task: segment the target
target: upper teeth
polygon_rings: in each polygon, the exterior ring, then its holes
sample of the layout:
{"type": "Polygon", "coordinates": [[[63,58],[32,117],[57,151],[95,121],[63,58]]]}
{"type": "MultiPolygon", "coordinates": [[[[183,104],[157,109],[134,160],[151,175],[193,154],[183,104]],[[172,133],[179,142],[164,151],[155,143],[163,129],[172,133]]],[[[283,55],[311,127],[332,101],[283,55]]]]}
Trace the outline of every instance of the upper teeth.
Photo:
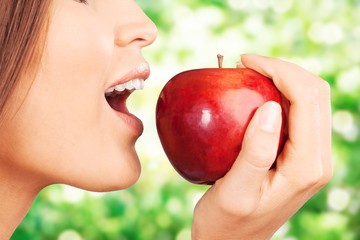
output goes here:
{"type": "Polygon", "coordinates": [[[133,79],[127,82],[117,85],[106,90],[105,94],[107,95],[111,95],[114,92],[121,92],[125,90],[125,89],[130,90],[140,90],[144,88],[144,80],[142,79],[140,79],[136,78],[138,79],[133,79]]]}

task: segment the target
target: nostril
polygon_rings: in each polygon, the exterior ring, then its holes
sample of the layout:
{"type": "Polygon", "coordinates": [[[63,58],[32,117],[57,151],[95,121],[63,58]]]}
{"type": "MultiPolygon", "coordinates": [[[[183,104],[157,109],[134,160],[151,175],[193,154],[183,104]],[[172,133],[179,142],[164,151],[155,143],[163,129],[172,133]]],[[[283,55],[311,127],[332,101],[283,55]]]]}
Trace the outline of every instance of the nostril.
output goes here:
{"type": "MultiPolygon", "coordinates": [[[[140,45],[140,47],[144,47],[149,45],[153,43],[156,39],[158,30],[157,30],[156,26],[152,23],[153,27],[150,27],[146,29],[142,26],[142,30],[138,31],[133,30],[132,32],[122,33],[118,33],[116,39],[115,37],[114,44],[117,46],[121,47],[125,47],[130,44],[132,43],[136,43],[140,45]]],[[[136,28],[136,25],[132,27],[136,28]]]]}

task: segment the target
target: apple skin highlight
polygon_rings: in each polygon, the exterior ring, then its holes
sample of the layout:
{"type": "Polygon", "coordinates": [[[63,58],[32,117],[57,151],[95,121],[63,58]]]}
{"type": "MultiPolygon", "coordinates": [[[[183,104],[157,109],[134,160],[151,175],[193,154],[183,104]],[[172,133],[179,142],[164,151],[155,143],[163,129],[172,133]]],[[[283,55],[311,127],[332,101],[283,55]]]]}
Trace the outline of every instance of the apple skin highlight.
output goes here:
{"type": "Polygon", "coordinates": [[[286,115],[282,95],[273,84],[272,80],[248,68],[206,68],[186,71],[178,74],[168,81],[161,92],[156,105],[156,126],[161,143],[168,158],[175,170],[184,178],[190,182],[198,184],[212,184],[227,173],[236,159],[240,151],[245,131],[255,111],[267,101],[274,101],[280,104],[283,109],[281,133],[279,141],[279,153],[282,148],[286,139],[286,115]]]}

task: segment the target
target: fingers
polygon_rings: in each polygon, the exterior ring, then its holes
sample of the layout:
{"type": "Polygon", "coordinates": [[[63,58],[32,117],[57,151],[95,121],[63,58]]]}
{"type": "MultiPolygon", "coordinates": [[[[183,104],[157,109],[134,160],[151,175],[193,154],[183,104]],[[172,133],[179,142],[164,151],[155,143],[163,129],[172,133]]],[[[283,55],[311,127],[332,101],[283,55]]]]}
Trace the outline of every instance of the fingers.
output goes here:
{"type": "Polygon", "coordinates": [[[297,65],[277,59],[273,58],[260,56],[256,55],[248,55],[246,54],[241,56],[241,63],[246,67],[251,68],[256,71],[272,79],[277,87],[284,95],[290,102],[296,102],[304,98],[308,97],[309,90],[311,91],[319,87],[324,81],[318,77],[303,69],[297,65]]]}
{"type": "Polygon", "coordinates": [[[321,127],[321,131],[323,132],[321,142],[322,146],[323,172],[323,178],[321,183],[320,181],[320,188],[328,182],[329,182],[333,175],[333,167],[331,145],[332,147],[332,124],[331,119],[332,121],[331,106],[331,99],[330,86],[326,83],[324,87],[326,89],[321,96],[320,103],[320,109],[323,111],[320,117],[321,127]]]}
{"type": "Polygon", "coordinates": [[[307,177],[308,183],[318,185],[322,185],[329,180],[332,174],[331,151],[331,110],[329,85],[325,81],[314,75],[295,65],[281,60],[265,57],[253,55],[243,55],[241,59],[245,67],[251,68],[272,79],[277,87],[290,102],[290,107],[288,119],[289,133],[289,138],[286,144],[283,152],[279,159],[279,165],[281,169],[287,176],[301,182],[306,182],[300,176],[307,177]]]}
{"type": "Polygon", "coordinates": [[[276,102],[268,102],[261,106],[257,111],[249,124],[243,140],[242,149],[236,161],[233,165],[231,169],[221,181],[221,193],[217,194],[219,196],[226,196],[222,202],[224,206],[230,206],[232,212],[235,206],[239,207],[241,212],[251,211],[257,206],[261,196],[261,188],[272,164],[273,164],[276,158],[281,122],[281,107],[276,102]],[[232,204],[231,201],[237,201],[240,195],[242,204],[232,204]]]}

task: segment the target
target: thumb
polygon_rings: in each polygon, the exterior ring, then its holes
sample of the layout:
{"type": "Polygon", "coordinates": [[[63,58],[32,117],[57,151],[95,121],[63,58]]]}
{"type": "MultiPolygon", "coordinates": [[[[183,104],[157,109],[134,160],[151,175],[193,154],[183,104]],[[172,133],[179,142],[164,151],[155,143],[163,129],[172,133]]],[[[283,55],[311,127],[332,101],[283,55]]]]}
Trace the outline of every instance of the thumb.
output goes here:
{"type": "Polygon", "coordinates": [[[278,147],[281,124],[281,108],[278,103],[270,101],[266,103],[257,110],[247,128],[242,145],[242,149],[238,157],[230,170],[221,181],[221,185],[238,196],[251,197],[260,197],[261,192],[260,190],[269,171],[276,158],[278,147]]]}

